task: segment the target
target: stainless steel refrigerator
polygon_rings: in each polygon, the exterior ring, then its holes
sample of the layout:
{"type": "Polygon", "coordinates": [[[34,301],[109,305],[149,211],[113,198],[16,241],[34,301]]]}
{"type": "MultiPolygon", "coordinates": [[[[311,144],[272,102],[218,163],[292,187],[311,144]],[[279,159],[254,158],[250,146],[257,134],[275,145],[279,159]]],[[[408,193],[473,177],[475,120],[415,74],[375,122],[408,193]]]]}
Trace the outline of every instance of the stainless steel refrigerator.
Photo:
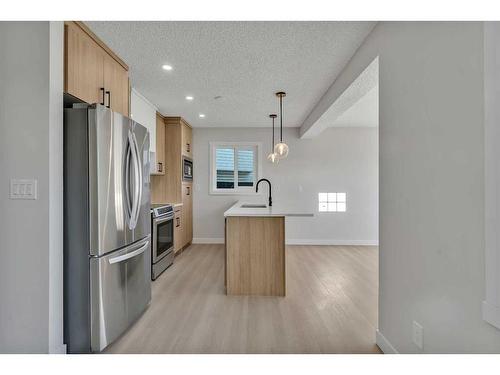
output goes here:
{"type": "Polygon", "coordinates": [[[64,334],[68,352],[73,353],[100,352],[122,334],[146,309],[151,299],[151,244],[149,154],[149,133],[145,127],[101,105],[76,105],[64,111],[64,319],[64,334]]]}

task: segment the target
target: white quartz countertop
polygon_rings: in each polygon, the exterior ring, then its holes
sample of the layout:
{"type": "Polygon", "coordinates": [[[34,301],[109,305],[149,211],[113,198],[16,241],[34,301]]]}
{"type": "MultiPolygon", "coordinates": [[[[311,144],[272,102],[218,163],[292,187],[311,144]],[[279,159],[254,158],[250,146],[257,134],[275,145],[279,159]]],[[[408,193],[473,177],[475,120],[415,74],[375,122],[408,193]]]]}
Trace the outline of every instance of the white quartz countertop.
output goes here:
{"type": "Polygon", "coordinates": [[[234,216],[245,216],[268,217],[281,217],[285,216],[290,217],[313,217],[314,213],[291,208],[274,203],[272,207],[270,207],[265,203],[257,202],[249,202],[239,201],[223,213],[225,217],[234,216]],[[261,205],[266,207],[253,207],[256,205],[261,205]],[[246,205],[251,205],[252,207],[241,207],[246,205]]]}

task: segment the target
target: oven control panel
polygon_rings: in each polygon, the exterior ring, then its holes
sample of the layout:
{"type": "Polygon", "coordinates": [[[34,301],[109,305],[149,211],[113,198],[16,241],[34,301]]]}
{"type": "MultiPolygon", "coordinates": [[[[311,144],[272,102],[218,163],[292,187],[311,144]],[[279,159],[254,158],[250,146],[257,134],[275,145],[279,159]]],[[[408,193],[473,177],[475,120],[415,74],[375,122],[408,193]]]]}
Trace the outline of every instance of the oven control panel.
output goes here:
{"type": "Polygon", "coordinates": [[[157,207],[153,207],[152,210],[153,217],[157,218],[158,217],[166,215],[172,212],[173,212],[173,206],[171,205],[164,205],[157,207]]]}

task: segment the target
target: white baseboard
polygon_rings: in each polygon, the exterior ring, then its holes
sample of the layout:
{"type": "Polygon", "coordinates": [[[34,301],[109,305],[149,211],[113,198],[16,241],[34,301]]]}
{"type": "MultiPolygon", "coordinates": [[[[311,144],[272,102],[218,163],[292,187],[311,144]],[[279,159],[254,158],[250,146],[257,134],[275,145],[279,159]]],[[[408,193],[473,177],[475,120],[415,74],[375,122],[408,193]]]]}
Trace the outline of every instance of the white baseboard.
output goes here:
{"type": "MultiPolygon", "coordinates": [[[[287,239],[286,242],[287,245],[311,245],[350,246],[378,246],[378,242],[370,240],[344,240],[322,239],[287,239]]],[[[195,244],[224,244],[224,238],[193,238],[192,243],[195,244]]]]}
{"type": "Polygon", "coordinates": [[[193,238],[192,243],[195,244],[224,244],[224,238],[193,238]]]}
{"type": "Polygon", "coordinates": [[[495,327],[500,329],[500,308],[491,304],[490,305],[487,301],[483,301],[482,308],[483,319],[495,327]]]}
{"type": "Polygon", "coordinates": [[[378,241],[366,240],[347,240],[325,239],[287,239],[286,242],[287,245],[314,245],[347,246],[351,245],[352,246],[378,246],[378,241]]]}
{"type": "Polygon", "coordinates": [[[392,345],[383,335],[377,328],[376,333],[376,342],[377,346],[381,349],[384,354],[399,354],[399,353],[392,345]]]}

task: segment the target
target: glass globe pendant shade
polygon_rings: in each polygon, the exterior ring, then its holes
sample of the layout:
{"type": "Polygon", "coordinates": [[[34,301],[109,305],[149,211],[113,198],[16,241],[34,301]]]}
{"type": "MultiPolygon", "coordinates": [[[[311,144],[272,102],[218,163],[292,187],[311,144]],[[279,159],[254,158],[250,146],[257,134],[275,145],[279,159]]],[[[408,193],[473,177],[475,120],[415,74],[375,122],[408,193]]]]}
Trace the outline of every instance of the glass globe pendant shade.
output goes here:
{"type": "Polygon", "coordinates": [[[279,159],[276,153],[273,152],[269,154],[267,158],[270,162],[274,163],[278,163],[279,159]]]}
{"type": "Polygon", "coordinates": [[[289,149],[288,145],[282,142],[277,144],[276,144],[274,148],[274,152],[277,156],[278,158],[283,159],[287,157],[288,155],[289,149]]]}

